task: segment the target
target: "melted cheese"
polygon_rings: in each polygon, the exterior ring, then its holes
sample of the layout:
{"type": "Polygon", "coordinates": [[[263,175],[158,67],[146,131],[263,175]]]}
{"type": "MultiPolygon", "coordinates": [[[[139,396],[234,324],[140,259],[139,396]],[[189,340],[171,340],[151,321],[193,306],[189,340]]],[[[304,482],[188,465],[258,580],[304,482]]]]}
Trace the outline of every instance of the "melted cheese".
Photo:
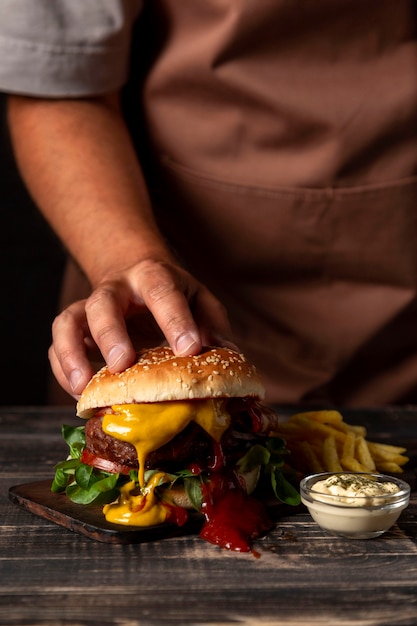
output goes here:
{"type": "Polygon", "coordinates": [[[148,455],[170,441],[188,425],[193,420],[218,442],[230,423],[230,416],[221,409],[222,402],[213,400],[203,400],[201,401],[180,401],[159,403],[116,405],[112,407],[113,413],[104,416],[102,426],[104,432],[118,439],[132,444],[136,448],[139,465],[139,484],[144,487],[144,474],[145,462],[148,455]]]}
{"type": "Polygon", "coordinates": [[[134,496],[135,483],[127,483],[122,489],[118,501],[110,505],[106,505],[103,510],[107,520],[111,522],[131,525],[146,526],[163,523],[168,513],[167,508],[157,497],[154,492],[162,477],[157,473],[145,487],[145,463],[148,455],[170,441],[192,421],[200,425],[214,440],[218,441],[230,424],[230,415],[223,410],[223,400],[197,400],[195,401],[182,401],[142,404],[116,405],[112,407],[113,413],[104,415],[102,425],[103,431],[115,438],[132,444],[136,449],[139,466],[138,478],[142,493],[134,496]]]}
{"type": "Polygon", "coordinates": [[[207,400],[198,402],[193,420],[201,427],[217,442],[219,442],[224,432],[230,425],[231,420],[229,414],[224,409],[224,401],[207,400]]]}
{"type": "Polygon", "coordinates": [[[169,508],[161,501],[157,497],[155,493],[155,489],[160,483],[164,481],[165,473],[157,473],[151,478],[144,492],[134,495],[135,483],[136,482],[132,481],[124,485],[120,490],[120,495],[117,502],[104,506],[103,510],[106,520],[113,523],[138,526],[149,526],[161,524],[165,521],[169,513],[169,508]]]}

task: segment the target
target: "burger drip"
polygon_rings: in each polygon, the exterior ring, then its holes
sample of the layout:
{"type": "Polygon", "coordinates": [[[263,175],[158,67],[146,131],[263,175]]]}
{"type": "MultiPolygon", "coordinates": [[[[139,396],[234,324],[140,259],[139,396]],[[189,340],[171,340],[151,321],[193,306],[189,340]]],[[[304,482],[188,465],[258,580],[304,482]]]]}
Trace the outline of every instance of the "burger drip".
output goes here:
{"type": "Polygon", "coordinates": [[[251,540],[257,538],[268,530],[272,524],[263,505],[258,501],[248,495],[241,487],[234,473],[230,472],[227,474],[223,473],[211,474],[209,482],[202,485],[203,497],[202,512],[206,518],[200,533],[201,538],[209,542],[232,551],[251,552],[251,540]]]}
{"type": "MultiPolygon", "coordinates": [[[[262,503],[248,495],[237,475],[231,468],[230,459],[223,448],[225,437],[219,442],[212,440],[212,455],[209,459],[206,468],[200,470],[208,469],[208,481],[202,483],[202,506],[201,511],[204,515],[205,519],[200,535],[204,540],[232,551],[251,552],[251,541],[264,533],[271,527],[272,523],[262,503]]],[[[262,423],[259,410],[252,410],[254,402],[247,403],[253,431],[258,433],[262,431],[262,423]]]]}

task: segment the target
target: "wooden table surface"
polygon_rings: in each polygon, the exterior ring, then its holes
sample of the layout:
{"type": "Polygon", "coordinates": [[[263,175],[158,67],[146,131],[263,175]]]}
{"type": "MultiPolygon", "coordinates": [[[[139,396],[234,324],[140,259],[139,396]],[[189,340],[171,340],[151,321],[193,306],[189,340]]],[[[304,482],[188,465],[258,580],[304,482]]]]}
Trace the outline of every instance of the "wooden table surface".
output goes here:
{"type": "Polygon", "coordinates": [[[415,489],[415,469],[417,453],[417,408],[343,411],[346,422],[367,425],[370,439],[407,445],[412,455],[412,466],[405,475],[414,487],[411,504],[391,531],[374,540],[344,540],[325,535],[304,511],[283,515],[271,533],[255,544],[261,558],[221,550],[192,535],[130,545],[116,545],[97,542],[36,516],[9,501],[8,491],[11,486],[52,478],[54,464],[66,455],[66,447],[60,436],[61,423],[78,423],[71,409],[2,407],[0,415],[0,625],[61,626],[149,626],[162,625],[197,626],[222,625],[269,626],[285,624],[308,626],[326,625],[413,626],[417,625],[417,495],[415,489]]]}

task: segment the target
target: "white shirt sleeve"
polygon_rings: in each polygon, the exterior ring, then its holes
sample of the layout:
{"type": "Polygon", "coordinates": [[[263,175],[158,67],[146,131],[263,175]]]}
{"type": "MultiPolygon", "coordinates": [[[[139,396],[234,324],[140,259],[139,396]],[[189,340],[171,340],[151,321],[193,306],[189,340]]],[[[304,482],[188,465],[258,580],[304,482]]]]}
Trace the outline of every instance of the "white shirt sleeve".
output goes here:
{"type": "Polygon", "coordinates": [[[128,75],[132,28],[142,6],[142,0],[0,0],[0,91],[45,97],[70,97],[95,95],[119,88],[126,82],[128,75]]]}

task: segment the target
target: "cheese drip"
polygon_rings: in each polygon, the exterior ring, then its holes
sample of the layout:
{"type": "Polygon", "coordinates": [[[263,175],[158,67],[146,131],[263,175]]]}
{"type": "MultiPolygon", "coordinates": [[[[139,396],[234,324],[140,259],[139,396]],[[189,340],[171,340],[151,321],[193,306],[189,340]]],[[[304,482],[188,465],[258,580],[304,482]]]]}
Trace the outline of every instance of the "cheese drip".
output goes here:
{"type": "Polygon", "coordinates": [[[169,513],[169,508],[162,502],[157,499],[155,492],[155,488],[162,482],[164,482],[165,473],[157,473],[152,477],[143,493],[138,494],[134,494],[135,486],[135,482],[131,481],[127,483],[121,488],[118,502],[103,506],[103,512],[108,522],[138,526],[150,526],[164,523],[169,513]]]}
{"type": "Polygon", "coordinates": [[[154,491],[160,482],[152,479],[145,487],[145,463],[148,455],[170,441],[192,421],[200,425],[214,440],[218,441],[230,424],[230,416],[223,408],[223,400],[204,400],[164,402],[160,403],[117,405],[112,406],[113,413],[103,416],[102,428],[105,433],[133,445],[136,449],[139,467],[138,478],[142,494],[138,496],[130,493],[134,488],[134,483],[127,483],[122,489],[118,502],[103,508],[107,521],[133,525],[146,526],[161,523],[166,519],[166,508],[155,496],[154,491]]]}
{"type": "Polygon", "coordinates": [[[170,441],[192,421],[196,422],[214,439],[218,442],[230,423],[230,416],[222,409],[222,401],[206,400],[199,401],[179,401],[158,403],[117,405],[112,406],[113,413],[104,415],[102,425],[103,431],[117,439],[130,443],[136,448],[139,466],[139,483],[142,488],[144,484],[145,461],[148,455],[170,441]]]}

